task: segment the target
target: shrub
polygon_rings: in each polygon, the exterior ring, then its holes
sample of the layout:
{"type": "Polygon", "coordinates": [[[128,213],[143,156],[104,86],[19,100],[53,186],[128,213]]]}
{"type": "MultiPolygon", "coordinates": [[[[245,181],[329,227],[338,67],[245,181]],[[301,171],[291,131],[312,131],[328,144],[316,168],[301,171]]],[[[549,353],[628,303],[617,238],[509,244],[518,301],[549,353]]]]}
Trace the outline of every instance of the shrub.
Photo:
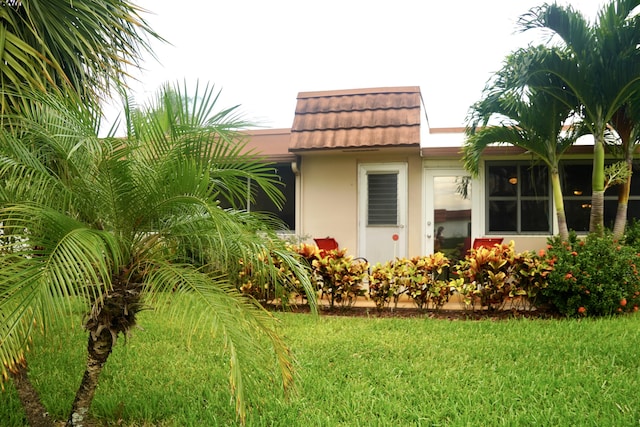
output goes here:
{"type": "Polygon", "coordinates": [[[398,283],[395,279],[395,273],[394,264],[389,261],[384,264],[377,263],[372,269],[369,279],[369,296],[371,300],[373,300],[377,308],[381,309],[389,305],[392,298],[393,298],[395,304],[397,304],[398,299],[402,292],[398,283]]]}
{"type": "Polygon", "coordinates": [[[629,222],[626,228],[625,233],[624,243],[629,246],[633,248],[636,253],[640,253],[640,222],[636,218],[632,218],[629,222]]]}
{"type": "Polygon", "coordinates": [[[541,291],[541,297],[562,314],[569,316],[597,316],[608,315],[637,309],[640,304],[640,276],[637,269],[638,254],[632,246],[622,244],[614,240],[609,232],[602,237],[593,234],[579,240],[573,232],[568,242],[563,242],[557,237],[549,239],[547,258],[555,267],[549,275],[547,287],[541,291]]]}
{"type": "Polygon", "coordinates": [[[336,249],[338,250],[323,251],[319,256],[312,260],[311,264],[316,278],[323,294],[329,295],[330,306],[334,307],[335,303],[340,304],[343,308],[352,306],[358,298],[366,293],[362,285],[363,281],[368,275],[369,266],[367,262],[356,260],[353,257],[346,254],[346,249],[336,249]]]}
{"type": "Polygon", "coordinates": [[[539,294],[540,290],[546,286],[546,279],[553,269],[553,265],[531,252],[516,253],[514,249],[514,241],[507,244],[497,244],[491,247],[482,247],[470,250],[465,259],[458,262],[455,267],[455,271],[464,281],[457,290],[463,295],[465,304],[473,307],[477,301],[483,307],[493,310],[504,308],[508,301],[531,308],[532,303],[539,294]]]}
{"type": "Polygon", "coordinates": [[[526,251],[515,255],[513,262],[514,270],[517,275],[517,287],[512,294],[527,298],[520,298],[525,308],[531,309],[536,306],[542,290],[547,287],[549,274],[554,270],[553,263],[549,262],[545,256],[544,250],[538,255],[530,251],[526,251]]]}
{"type": "Polygon", "coordinates": [[[448,280],[448,270],[450,266],[450,261],[442,252],[435,252],[437,253],[427,256],[411,258],[412,270],[412,275],[407,284],[407,292],[417,306],[422,309],[431,307],[435,309],[440,309],[449,299],[451,292],[452,283],[448,280]]]}
{"type": "Polygon", "coordinates": [[[396,304],[401,294],[407,294],[420,309],[439,309],[448,301],[452,289],[458,285],[458,281],[449,281],[448,276],[449,260],[443,253],[439,252],[428,256],[396,259],[393,263],[378,264],[374,267],[370,277],[369,292],[370,297],[379,309],[388,306],[392,298],[396,304]]]}
{"type": "Polygon", "coordinates": [[[238,273],[237,286],[242,293],[251,296],[261,303],[272,303],[279,302],[284,306],[288,305],[293,295],[301,294],[305,294],[301,288],[301,283],[280,257],[272,253],[265,253],[258,256],[258,261],[263,264],[270,264],[272,268],[268,269],[267,274],[263,268],[257,273],[251,264],[241,259],[240,261],[241,267],[238,273]]]}

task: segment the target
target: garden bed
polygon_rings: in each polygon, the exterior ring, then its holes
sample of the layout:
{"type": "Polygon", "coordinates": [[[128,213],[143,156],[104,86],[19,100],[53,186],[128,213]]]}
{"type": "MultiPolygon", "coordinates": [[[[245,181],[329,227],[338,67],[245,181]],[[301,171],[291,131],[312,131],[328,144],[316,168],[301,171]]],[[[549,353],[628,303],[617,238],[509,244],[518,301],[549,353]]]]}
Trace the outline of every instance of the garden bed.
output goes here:
{"type": "MultiPolygon", "coordinates": [[[[318,315],[324,316],[362,317],[379,318],[416,318],[420,317],[455,321],[466,320],[499,320],[519,318],[534,318],[538,319],[557,318],[561,317],[560,314],[541,309],[522,310],[510,309],[496,310],[478,309],[472,310],[443,308],[439,310],[423,309],[407,304],[402,304],[395,308],[389,307],[379,309],[374,306],[358,304],[350,307],[331,307],[321,302],[318,309],[318,315]]],[[[296,304],[284,309],[278,305],[267,305],[268,309],[274,311],[284,311],[296,313],[311,313],[309,304],[296,304]]]]}

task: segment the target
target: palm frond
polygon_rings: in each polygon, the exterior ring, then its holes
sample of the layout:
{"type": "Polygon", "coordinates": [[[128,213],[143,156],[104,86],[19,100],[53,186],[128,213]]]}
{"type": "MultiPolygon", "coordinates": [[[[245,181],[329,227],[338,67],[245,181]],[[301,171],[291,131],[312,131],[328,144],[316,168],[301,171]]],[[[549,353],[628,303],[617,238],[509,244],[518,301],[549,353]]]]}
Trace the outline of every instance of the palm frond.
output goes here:
{"type": "MultiPolygon", "coordinates": [[[[293,356],[276,330],[277,320],[251,299],[242,295],[223,278],[210,276],[196,270],[190,265],[167,264],[157,266],[149,277],[148,282],[153,284],[162,283],[166,285],[166,292],[174,292],[173,300],[183,300],[181,304],[194,305],[204,305],[207,309],[191,310],[187,320],[192,325],[191,334],[201,331],[206,331],[222,337],[225,348],[219,349],[229,356],[229,380],[232,392],[236,402],[236,411],[243,422],[246,415],[247,405],[247,396],[246,389],[250,389],[256,380],[255,372],[276,374],[284,389],[290,389],[293,384],[293,356]],[[274,362],[277,367],[276,372],[270,369],[274,362]]],[[[174,305],[165,303],[166,294],[155,293],[154,306],[161,310],[172,310],[174,305]]],[[[184,320],[185,311],[172,312],[184,320]]]]}
{"type": "Polygon", "coordinates": [[[584,15],[575,9],[570,5],[560,5],[556,3],[552,3],[532,8],[529,12],[522,15],[518,21],[518,25],[521,31],[525,31],[533,29],[540,29],[548,32],[552,35],[556,35],[560,37],[565,46],[570,46],[576,55],[584,59],[588,51],[593,47],[593,35],[591,31],[589,22],[584,15]]]}

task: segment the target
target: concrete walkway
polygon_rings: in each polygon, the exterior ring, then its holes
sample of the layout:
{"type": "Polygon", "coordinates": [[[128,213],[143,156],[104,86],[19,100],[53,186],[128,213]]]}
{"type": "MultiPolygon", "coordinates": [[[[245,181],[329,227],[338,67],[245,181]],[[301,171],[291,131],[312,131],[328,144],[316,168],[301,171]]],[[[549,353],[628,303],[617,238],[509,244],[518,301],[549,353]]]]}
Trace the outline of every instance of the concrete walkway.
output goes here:
{"type": "MultiPolygon", "coordinates": [[[[455,294],[450,297],[448,302],[444,304],[441,310],[461,311],[474,309],[471,306],[465,308],[462,296],[458,294],[455,294]]],[[[392,301],[385,307],[386,309],[395,308],[408,308],[413,309],[418,308],[411,298],[403,294],[398,300],[397,305],[392,301]]],[[[528,307],[519,299],[515,299],[512,301],[508,301],[505,305],[502,310],[510,310],[514,309],[523,310],[528,310],[528,307]]],[[[375,308],[376,306],[373,300],[367,297],[362,296],[357,298],[354,306],[359,307],[368,307],[375,308]]],[[[317,301],[320,307],[328,308],[330,305],[328,297],[326,296],[317,301]]],[[[476,312],[483,309],[476,304],[475,308],[476,312]]],[[[341,307],[337,302],[334,306],[341,307]]]]}

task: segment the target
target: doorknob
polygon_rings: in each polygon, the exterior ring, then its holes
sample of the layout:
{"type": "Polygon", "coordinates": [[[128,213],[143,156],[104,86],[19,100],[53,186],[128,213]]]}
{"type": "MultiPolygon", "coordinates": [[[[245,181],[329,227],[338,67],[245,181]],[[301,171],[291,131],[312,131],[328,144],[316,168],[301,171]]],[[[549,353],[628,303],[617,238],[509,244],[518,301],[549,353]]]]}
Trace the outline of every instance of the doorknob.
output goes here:
{"type": "Polygon", "coordinates": [[[429,240],[432,236],[431,234],[427,234],[426,236],[429,240]]]}

